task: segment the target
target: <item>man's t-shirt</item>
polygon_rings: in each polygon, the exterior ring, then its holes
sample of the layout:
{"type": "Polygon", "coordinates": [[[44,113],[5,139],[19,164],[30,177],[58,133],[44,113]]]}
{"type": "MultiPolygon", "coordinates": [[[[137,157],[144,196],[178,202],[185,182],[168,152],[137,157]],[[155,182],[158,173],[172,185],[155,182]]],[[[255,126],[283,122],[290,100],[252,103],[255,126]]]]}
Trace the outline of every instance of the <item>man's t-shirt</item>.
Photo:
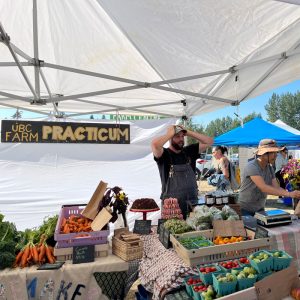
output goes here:
{"type": "Polygon", "coordinates": [[[183,151],[178,154],[167,148],[163,148],[163,153],[161,157],[159,158],[154,157],[154,159],[157,163],[159,170],[162,186],[162,194],[165,190],[167,180],[169,176],[170,166],[171,164],[176,165],[181,164],[185,164],[189,162],[193,170],[195,171],[196,167],[196,159],[200,157],[199,152],[199,143],[195,143],[187,146],[183,148],[183,151]]]}
{"type": "Polygon", "coordinates": [[[267,194],[263,193],[256,185],[251,179],[250,176],[261,176],[267,185],[272,185],[272,179],[275,178],[274,170],[271,165],[267,165],[265,169],[261,168],[256,158],[248,163],[243,172],[242,181],[239,194],[239,200],[241,208],[254,213],[255,212],[264,209],[267,196],[267,194]]]}

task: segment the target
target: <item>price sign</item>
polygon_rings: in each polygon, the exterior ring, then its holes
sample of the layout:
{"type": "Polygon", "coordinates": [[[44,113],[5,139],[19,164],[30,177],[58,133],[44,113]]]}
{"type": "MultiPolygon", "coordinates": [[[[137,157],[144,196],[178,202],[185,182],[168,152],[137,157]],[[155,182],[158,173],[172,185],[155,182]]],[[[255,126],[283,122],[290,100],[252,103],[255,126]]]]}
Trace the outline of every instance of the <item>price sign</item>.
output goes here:
{"type": "Polygon", "coordinates": [[[135,220],[133,232],[139,234],[145,235],[150,234],[151,230],[151,220],[135,220]]]}
{"type": "Polygon", "coordinates": [[[93,262],[95,257],[95,246],[93,245],[89,245],[85,246],[74,246],[73,249],[73,264],[75,264],[93,262]]]}
{"type": "Polygon", "coordinates": [[[257,226],[256,229],[254,238],[256,239],[261,238],[265,238],[269,236],[268,231],[268,230],[260,226],[257,226]]]}
{"type": "Polygon", "coordinates": [[[166,220],[164,219],[158,219],[157,234],[160,234],[160,225],[164,223],[166,220]]]}

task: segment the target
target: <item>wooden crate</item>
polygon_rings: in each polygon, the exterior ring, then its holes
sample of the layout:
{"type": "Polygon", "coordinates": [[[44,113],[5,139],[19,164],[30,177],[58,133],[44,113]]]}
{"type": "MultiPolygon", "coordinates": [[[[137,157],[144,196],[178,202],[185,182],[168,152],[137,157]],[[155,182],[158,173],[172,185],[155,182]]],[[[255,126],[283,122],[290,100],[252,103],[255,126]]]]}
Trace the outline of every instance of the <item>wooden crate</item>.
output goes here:
{"type": "Polygon", "coordinates": [[[272,244],[272,238],[266,238],[254,239],[254,232],[247,230],[247,235],[253,239],[245,241],[236,243],[222,245],[218,245],[189,250],[184,247],[179,241],[180,238],[194,237],[199,236],[203,236],[209,240],[213,241],[213,230],[206,230],[200,231],[186,233],[179,235],[171,235],[170,239],[179,257],[181,257],[186,264],[190,266],[215,262],[233,259],[246,256],[256,251],[264,249],[270,249],[272,244]]]}
{"type": "MultiPolygon", "coordinates": [[[[59,248],[55,247],[54,250],[54,256],[56,256],[57,260],[60,261],[72,260],[73,258],[73,247],[63,248],[59,248]]],[[[104,257],[108,256],[109,246],[108,242],[107,244],[103,244],[95,245],[95,258],[104,257]]]]}
{"type": "Polygon", "coordinates": [[[142,258],[143,254],[143,240],[127,241],[126,242],[120,239],[121,234],[130,234],[128,228],[123,228],[121,229],[115,230],[115,236],[113,236],[112,241],[112,253],[116,255],[122,259],[126,261],[128,261],[142,258]]]}

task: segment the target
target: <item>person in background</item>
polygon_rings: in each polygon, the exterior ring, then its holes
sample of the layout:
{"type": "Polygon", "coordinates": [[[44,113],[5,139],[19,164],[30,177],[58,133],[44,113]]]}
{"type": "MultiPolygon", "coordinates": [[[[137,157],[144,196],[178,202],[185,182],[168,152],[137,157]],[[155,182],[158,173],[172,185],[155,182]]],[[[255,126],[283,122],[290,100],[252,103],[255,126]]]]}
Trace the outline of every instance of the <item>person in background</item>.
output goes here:
{"type": "Polygon", "coordinates": [[[279,184],[281,188],[285,189],[285,183],[283,177],[281,173],[282,168],[286,165],[288,161],[287,157],[288,155],[288,151],[286,147],[283,147],[283,150],[278,152],[275,162],[275,175],[278,180],[279,184]]]}
{"type": "Polygon", "coordinates": [[[199,154],[213,144],[213,138],[207,136],[200,133],[188,130],[181,126],[168,126],[167,133],[154,139],[151,144],[153,154],[158,166],[162,187],[161,199],[163,200],[170,197],[177,198],[185,220],[187,216],[187,200],[198,200],[198,188],[195,175],[196,159],[199,158],[199,154]],[[184,147],[184,139],[186,135],[197,140],[199,142],[184,147]],[[167,148],[162,147],[169,141],[169,147],[167,148]]]}
{"type": "Polygon", "coordinates": [[[288,155],[288,160],[293,159],[293,156],[292,155],[288,155]]]}
{"type": "Polygon", "coordinates": [[[274,139],[264,139],[260,141],[257,151],[255,159],[249,162],[245,168],[243,173],[239,196],[239,201],[241,208],[241,212],[243,216],[250,215],[254,216],[255,212],[264,211],[267,195],[286,196],[284,197],[300,198],[300,191],[297,190],[290,192],[282,188],[278,185],[272,165],[274,165],[276,158],[278,152],[283,150],[283,148],[278,147],[274,139]]]}
{"type": "Polygon", "coordinates": [[[228,181],[230,180],[229,167],[230,162],[225,153],[227,154],[228,152],[227,147],[217,145],[219,146],[214,147],[212,151],[212,154],[216,161],[215,167],[216,171],[216,173],[221,174],[223,174],[228,181]]]}

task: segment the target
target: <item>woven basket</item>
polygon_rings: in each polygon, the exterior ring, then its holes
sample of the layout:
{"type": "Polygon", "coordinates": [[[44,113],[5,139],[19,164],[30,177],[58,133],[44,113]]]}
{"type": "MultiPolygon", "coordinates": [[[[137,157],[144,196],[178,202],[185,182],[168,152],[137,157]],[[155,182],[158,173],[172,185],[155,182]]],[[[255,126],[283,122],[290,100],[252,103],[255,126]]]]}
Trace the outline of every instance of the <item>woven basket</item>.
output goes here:
{"type": "MultiPolygon", "coordinates": [[[[142,258],[143,254],[143,242],[142,240],[134,241],[126,241],[126,242],[120,239],[120,235],[118,234],[112,237],[112,253],[124,260],[127,261],[138,259],[142,258]]],[[[127,229],[123,230],[122,229],[123,233],[128,233],[127,229]]]]}

